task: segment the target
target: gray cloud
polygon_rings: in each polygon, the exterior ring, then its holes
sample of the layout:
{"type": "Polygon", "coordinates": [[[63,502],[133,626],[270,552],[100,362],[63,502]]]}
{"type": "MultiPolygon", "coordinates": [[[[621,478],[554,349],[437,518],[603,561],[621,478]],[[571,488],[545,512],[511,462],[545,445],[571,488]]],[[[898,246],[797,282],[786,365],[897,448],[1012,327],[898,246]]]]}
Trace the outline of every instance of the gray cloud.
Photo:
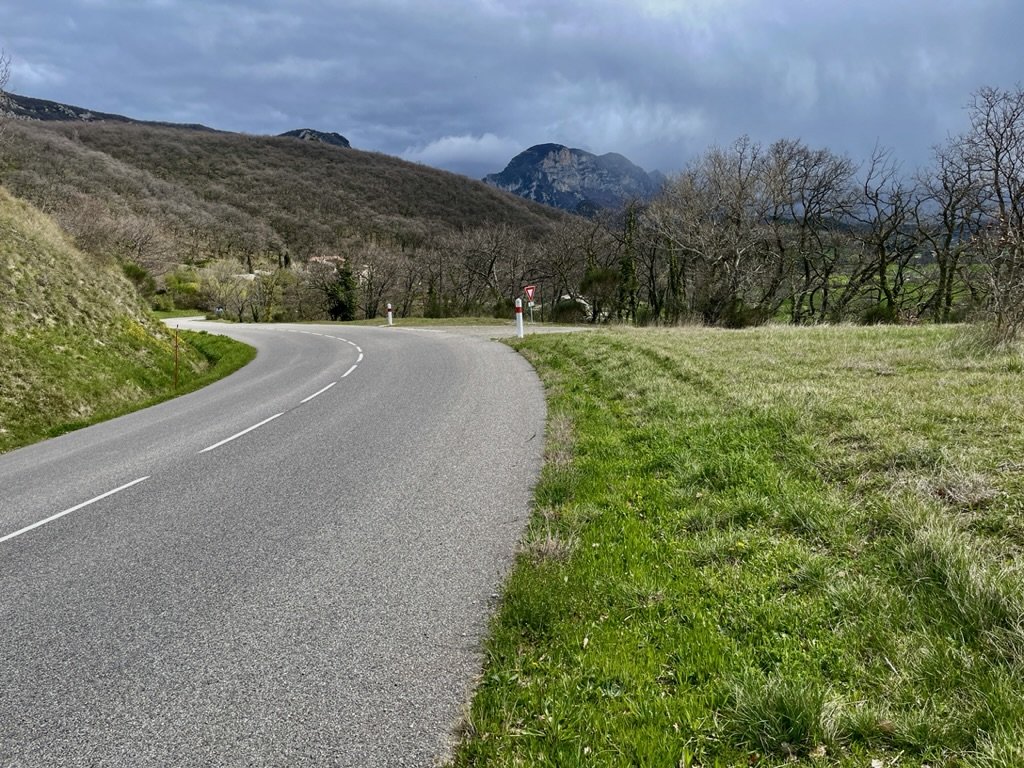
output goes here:
{"type": "Polygon", "coordinates": [[[37,0],[28,11],[8,9],[0,42],[13,57],[12,90],[145,119],[203,123],[223,129],[269,134],[306,126],[343,133],[359,148],[381,151],[476,176],[501,169],[514,153],[532,144],[553,141],[599,152],[618,151],[641,165],[671,172],[711,143],[727,143],[742,133],[764,142],[787,136],[863,158],[876,142],[892,147],[909,167],[926,161],[929,147],[964,126],[963,106],[979,85],[1013,86],[1024,68],[1015,35],[1024,20],[1024,9],[1010,0],[977,0],[969,4],[942,4],[927,0],[862,0],[854,4],[799,0],[454,0],[294,1],[242,0],[37,0]]]}

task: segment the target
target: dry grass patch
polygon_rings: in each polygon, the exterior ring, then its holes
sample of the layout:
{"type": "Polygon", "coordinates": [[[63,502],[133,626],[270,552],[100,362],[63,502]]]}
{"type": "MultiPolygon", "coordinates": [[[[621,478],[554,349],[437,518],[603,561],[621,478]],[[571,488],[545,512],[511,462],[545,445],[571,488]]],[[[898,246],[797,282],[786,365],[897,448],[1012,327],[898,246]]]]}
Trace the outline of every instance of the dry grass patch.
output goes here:
{"type": "Polygon", "coordinates": [[[573,461],[573,428],[571,419],[565,413],[554,413],[549,416],[547,424],[547,439],[545,449],[545,458],[547,463],[557,470],[565,470],[573,461]]]}
{"type": "Polygon", "coordinates": [[[578,544],[578,539],[571,535],[565,536],[546,527],[542,530],[536,530],[529,534],[521,546],[521,553],[535,563],[554,563],[566,561],[574,552],[578,544]]]}

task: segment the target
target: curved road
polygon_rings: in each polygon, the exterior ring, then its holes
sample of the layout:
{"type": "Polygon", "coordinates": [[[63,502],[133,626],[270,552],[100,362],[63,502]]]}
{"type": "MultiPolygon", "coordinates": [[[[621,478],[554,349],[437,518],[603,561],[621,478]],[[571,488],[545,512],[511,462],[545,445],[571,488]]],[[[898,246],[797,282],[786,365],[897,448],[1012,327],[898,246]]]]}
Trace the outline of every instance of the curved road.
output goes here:
{"type": "Polygon", "coordinates": [[[493,599],[524,525],[543,449],[544,401],[542,387],[528,364],[511,349],[471,335],[352,326],[206,326],[257,346],[258,358],[241,371],[205,389],[134,414],[0,456],[0,766],[311,765],[430,765],[443,755],[480,662],[478,646],[493,599]]]}

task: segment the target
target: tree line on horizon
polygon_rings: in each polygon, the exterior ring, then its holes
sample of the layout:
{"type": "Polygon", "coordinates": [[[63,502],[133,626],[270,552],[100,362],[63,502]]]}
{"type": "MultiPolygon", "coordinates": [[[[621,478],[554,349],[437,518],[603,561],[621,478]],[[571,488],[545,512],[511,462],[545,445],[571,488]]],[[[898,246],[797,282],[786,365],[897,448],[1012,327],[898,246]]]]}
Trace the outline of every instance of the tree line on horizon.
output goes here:
{"type": "Polygon", "coordinates": [[[539,260],[518,282],[548,283],[547,301],[572,315],[585,305],[590,320],[612,319],[638,324],[695,322],[733,327],[776,321],[806,324],[829,322],[947,322],[989,318],[1000,336],[1014,337],[1024,322],[1024,89],[979,88],[967,108],[968,129],[935,147],[930,165],[907,174],[890,151],[879,146],[861,165],[826,148],[815,149],[798,140],[780,140],[766,146],[743,137],[724,147],[711,147],[671,178],[659,196],[647,203],[634,202],[590,221],[576,219],[559,224],[539,260]]]}
{"type": "Polygon", "coordinates": [[[241,321],[374,318],[391,302],[399,316],[509,315],[525,284],[536,284],[540,316],[547,320],[659,324],[698,323],[735,327],[768,322],[946,322],[988,317],[1002,335],[1014,336],[1024,321],[1024,90],[984,87],[974,93],[966,109],[968,128],[935,148],[930,165],[907,174],[891,152],[879,146],[864,163],[790,138],[763,145],[747,137],[709,148],[668,181],[658,197],[584,219],[548,209],[464,178],[372,153],[313,146],[299,140],[98,124],[27,125],[13,120],[7,126],[1,170],[4,185],[56,218],[83,250],[113,254],[154,306],[221,310],[241,321]]]}
{"type": "Polygon", "coordinates": [[[1024,90],[985,87],[974,93],[967,109],[968,129],[935,147],[930,165],[907,174],[889,150],[879,147],[861,164],[825,148],[815,149],[798,140],[780,140],[766,146],[743,136],[726,147],[711,147],[671,178],[654,201],[634,202],[592,218],[568,217],[553,224],[545,236],[534,241],[502,223],[459,232],[429,244],[415,259],[398,260],[385,247],[356,259],[358,284],[368,292],[358,311],[372,317],[384,296],[393,297],[402,313],[419,310],[427,314],[511,313],[511,303],[525,284],[536,284],[545,319],[644,324],[700,323],[736,327],[774,321],[808,324],[828,322],[947,322],[987,318],[1006,337],[1016,336],[1024,320],[1024,90]]]}
{"type": "Polygon", "coordinates": [[[975,92],[967,109],[968,129],[935,147],[929,166],[907,174],[890,151],[880,147],[861,165],[828,149],[815,149],[798,140],[780,140],[766,146],[743,136],[726,147],[711,147],[669,180],[659,196],[648,203],[629,203],[623,210],[589,222],[571,221],[558,226],[553,247],[524,280],[553,283],[555,298],[584,299],[592,320],[615,319],[638,324],[694,322],[735,327],[782,320],[797,324],[832,322],[945,322],[988,318],[1000,335],[1016,336],[1024,319],[1024,90],[984,87],[975,92]]]}

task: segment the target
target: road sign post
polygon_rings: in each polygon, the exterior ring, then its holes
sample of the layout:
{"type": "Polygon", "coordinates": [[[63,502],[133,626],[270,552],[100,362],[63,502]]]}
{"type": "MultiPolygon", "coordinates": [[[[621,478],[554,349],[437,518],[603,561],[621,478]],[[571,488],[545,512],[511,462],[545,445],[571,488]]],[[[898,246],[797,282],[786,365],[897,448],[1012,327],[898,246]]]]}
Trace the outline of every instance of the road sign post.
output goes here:
{"type": "Polygon", "coordinates": [[[386,306],[387,308],[387,326],[393,326],[393,310],[392,305],[389,301],[386,306]]]}
{"type": "Polygon", "coordinates": [[[525,294],[530,312],[530,317],[531,325],[534,321],[534,316],[533,312],[535,304],[534,299],[536,289],[536,285],[528,285],[523,288],[524,295],[525,294]]]}
{"type": "Polygon", "coordinates": [[[518,338],[523,338],[524,336],[523,314],[522,299],[518,298],[515,301],[515,309],[516,329],[518,338]]]}

